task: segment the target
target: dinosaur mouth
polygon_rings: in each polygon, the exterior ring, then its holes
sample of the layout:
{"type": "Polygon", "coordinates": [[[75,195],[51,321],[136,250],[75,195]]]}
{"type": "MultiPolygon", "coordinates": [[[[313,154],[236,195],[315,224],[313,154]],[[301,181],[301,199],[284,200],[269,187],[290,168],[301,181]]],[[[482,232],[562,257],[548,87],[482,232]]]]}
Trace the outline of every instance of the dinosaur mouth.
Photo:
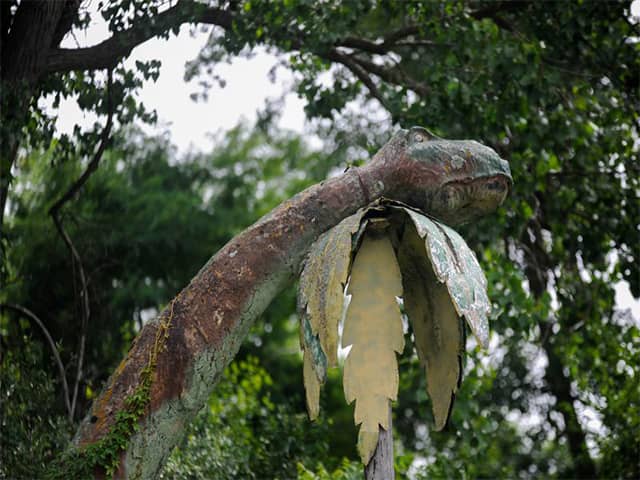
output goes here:
{"type": "Polygon", "coordinates": [[[512,181],[509,176],[501,174],[466,180],[456,180],[446,183],[431,199],[429,212],[449,224],[456,224],[465,223],[494,211],[504,200],[510,191],[512,181]]]}

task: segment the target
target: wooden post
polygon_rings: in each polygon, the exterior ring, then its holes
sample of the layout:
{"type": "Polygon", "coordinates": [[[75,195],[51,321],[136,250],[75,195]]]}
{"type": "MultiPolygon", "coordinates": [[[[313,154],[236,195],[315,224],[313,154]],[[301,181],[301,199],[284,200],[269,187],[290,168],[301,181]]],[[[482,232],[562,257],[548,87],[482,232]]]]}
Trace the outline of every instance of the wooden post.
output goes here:
{"type": "Polygon", "coordinates": [[[380,426],[378,442],[374,454],[369,462],[365,467],[365,480],[394,480],[395,477],[394,470],[393,438],[392,425],[391,404],[389,407],[389,429],[385,430],[380,426]]]}

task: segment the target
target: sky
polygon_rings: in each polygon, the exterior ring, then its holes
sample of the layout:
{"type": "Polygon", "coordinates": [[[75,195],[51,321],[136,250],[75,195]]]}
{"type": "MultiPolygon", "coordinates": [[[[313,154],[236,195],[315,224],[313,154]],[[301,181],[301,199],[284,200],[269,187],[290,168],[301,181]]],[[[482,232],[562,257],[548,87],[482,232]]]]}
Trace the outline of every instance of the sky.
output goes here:
{"type": "MultiPolygon", "coordinates": [[[[238,58],[231,63],[217,66],[215,72],[227,81],[224,89],[215,83],[208,91],[208,100],[195,102],[189,95],[202,91],[196,81],[184,82],[185,63],[193,60],[206,42],[212,26],[198,28],[193,35],[190,27],[184,25],[177,36],[172,34],[169,39],[152,39],[134,49],[131,56],[125,62],[126,66],[133,67],[136,61],[159,59],[162,63],[158,80],[145,82],[137,98],[148,108],[156,110],[159,118],[158,130],[169,130],[173,142],[181,153],[194,149],[207,150],[213,147],[212,133],[229,130],[241,121],[246,121],[251,125],[256,119],[258,109],[264,106],[266,99],[280,97],[294,80],[291,72],[283,68],[278,68],[275,83],[269,80],[269,71],[278,63],[278,58],[262,50],[250,59],[238,58]]],[[[281,128],[303,133],[305,125],[304,101],[292,93],[286,95],[283,113],[278,124],[281,128]]],[[[86,31],[64,39],[63,46],[70,48],[95,45],[109,36],[105,21],[95,15],[91,27],[86,31]]],[[[58,128],[63,132],[71,132],[75,124],[91,125],[96,116],[84,115],[72,98],[60,105],[58,128]]],[[[94,7],[95,1],[89,4],[89,8],[94,7]]]]}
{"type": "MultiPolygon", "coordinates": [[[[256,111],[264,106],[266,99],[280,97],[294,81],[291,72],[283,68],[278,68],[275,82],[270,81],[268,73],[278,62],[278,58],[262,50],[250,59],[237,59],[230,63],[216,67],[216,73],[226,80],[225,88],[215,84],[210,88],[207,101],[194,102],[190,94],[202,91],[197,82],[184,82],[185,63],[195,58],[211,32],[211,26],[194,29],[184,25],[177,35],[171,35],[169,39],[152,39],[134,49],[125,64],[131,68],[138,61],[158,59],[162,62],[157,82],[146,81],[137,98],[148,108],[157,110],[159,122],[157,127],[146,127],[147,131],[169,131],[173,143],[177,146],[179,154],[191,151],[208,151],[214,147],[213,134],[231,129],[241,121],[246,121],[250,125],[256,121],[256,111]]],[[[304,112],[305,101],[290,93],[285,96],[284,108],[278,123],[278,127],[301,133],[305,132],[306,122],[304,112]]],[[[93,14],[91,26],[87,30],[68,37],[62,42],[64,47],[90,46],[108,38],[109,34],[106,23],[99,14],[93,14]]],[[[72,99],[61,102],[57,125],[61,132],[71,133],[74,124],[91,125],[95,120],[95,116],[83,114],[72,99]]],[[[633,298],[626,282],[619,282],[616,286],[616,303],[622,309],[630,308],[636,321],[640,321],[640,301],[633,298]]],[[[632,2],[631,11],[633,16],[640,16],[640,0],[632,2]]],[[[95,12],[97,0],[87,1],[87,9],[95,12]]]]}

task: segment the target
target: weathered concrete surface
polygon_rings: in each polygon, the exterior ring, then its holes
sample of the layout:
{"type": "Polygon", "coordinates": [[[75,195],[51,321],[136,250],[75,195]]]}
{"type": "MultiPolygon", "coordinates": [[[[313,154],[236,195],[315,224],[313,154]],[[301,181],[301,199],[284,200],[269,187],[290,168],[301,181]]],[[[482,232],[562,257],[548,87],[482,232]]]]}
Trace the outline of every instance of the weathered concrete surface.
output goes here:
{"type": "Polygon", "coordinates": [[[349,170],[342,175],[313,186],[284,203],[233,239],[214,256],[156,319],[145,326],[133,343],[127,356],[111,377],[77,432],[75,443],[80,447],[97,441],[107,433],[126,398],[138,385],[142,369],[147,365],[160,323],[171,319],[166,346],[158,353],[151,391],[150,406],[137,434],[132,437],[127,450],[123,452],[120,467],[115,476],[119,478],[155,478],[171,450],[180,438],[185,426],[205,403],[225,367],[236,354],[252,323],[266,308],[277,293],[298,275],[307,249],[319,235],[359,209],[383,196],[405,202],[421,209],[433,207],[433,213],[452,213],[461,204],[447,202],[442,193],[453,185],[464,186],[481,177],[504,188],[504,196],[509,186],[508,166],[491,150],[475,142],[457,142],[449,144],[438,138],[439,147],[431,157],[421,147],[432,141],[424,129],[414,128],[397,133],[366,166],[349,170]]]}

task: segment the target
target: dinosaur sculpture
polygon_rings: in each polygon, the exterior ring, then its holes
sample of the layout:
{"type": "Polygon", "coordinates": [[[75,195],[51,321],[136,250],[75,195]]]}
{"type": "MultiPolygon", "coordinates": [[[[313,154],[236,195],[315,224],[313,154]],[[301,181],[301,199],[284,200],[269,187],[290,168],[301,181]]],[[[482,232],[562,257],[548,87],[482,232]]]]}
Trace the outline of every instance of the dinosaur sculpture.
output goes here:
{"type": "Polygon", "coordinates": [[[81,424],[74,440],[74,451],[91,459],[94,476],[112,475],[117,478],[155,478],[181,435],[185,426],[203,406],[227,364],[233,359],[254,320],[262,313],[277,294],[300,274],[303,260],[310,246],[320,235],[360,209],[381,198],[391,199],[428,213],[450,225],[465,222],[494,210],[506,197],[511,183],[509,167],[493,150],[474,141],[454,141],[437,138],[422,127],[397,132],[369,163],[311,187],[285,202],[234,238],[211,258],[192,280],[153,321],[145,325],[81,424]],[[107,440],[117,446],[100,457],[99,449],[91,447],[107,440]],[[126,432],[118,437],[112,432],[126,432]]]}

